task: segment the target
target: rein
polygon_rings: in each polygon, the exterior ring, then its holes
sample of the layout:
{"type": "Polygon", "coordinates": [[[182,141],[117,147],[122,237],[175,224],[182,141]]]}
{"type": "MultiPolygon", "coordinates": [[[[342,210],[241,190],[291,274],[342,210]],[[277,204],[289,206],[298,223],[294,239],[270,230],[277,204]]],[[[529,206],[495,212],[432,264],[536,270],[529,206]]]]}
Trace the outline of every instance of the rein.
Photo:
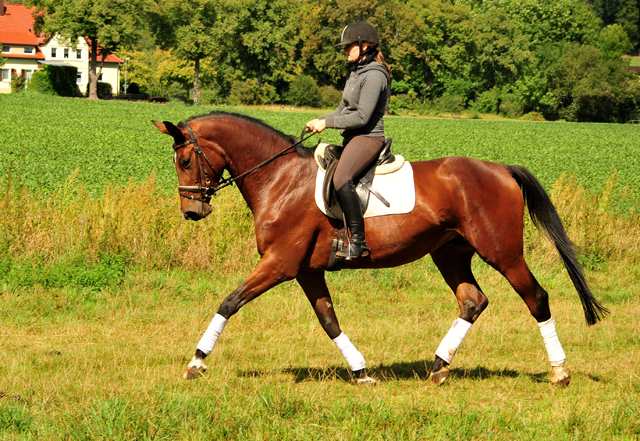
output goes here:
{"type": "Polygon", "coordinates": [[[254,171],[267,165],[285,154],[286,152],[312,137],[316,133],[312,133],[305,138],[306,128],[302,133],[299,141],[289,146],[280,152],[245,172],[235,177],[223,178],[218,174],[206,155],[199,145],[197,140],[189,124],[185,124],[190,135],[191,139],[180,144],[174,144],[173,148],[176,152],[182,148],[187,146],[193,143],[198,162],[198,186],[178,186],[179,196],[192,200],[209,203],[211,197],[215,196],[217,192],[249,174],[254,171]],[[212,186],[205,163],[206,163],[213,172],[218,182],[216,186],[212,186]],[[188,192],[199,193],[200,197],[188,195],[182,192],[188,192]],[[202,174],[204,174],[205,182],[206,186],[202,187],[202,174]]]}

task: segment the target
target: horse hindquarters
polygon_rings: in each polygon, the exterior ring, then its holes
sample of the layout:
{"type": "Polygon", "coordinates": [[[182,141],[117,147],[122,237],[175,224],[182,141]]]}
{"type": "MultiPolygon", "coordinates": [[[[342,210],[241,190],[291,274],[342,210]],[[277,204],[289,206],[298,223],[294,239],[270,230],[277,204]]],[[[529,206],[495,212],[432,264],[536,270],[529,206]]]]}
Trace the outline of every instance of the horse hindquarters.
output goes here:
{"type": "MultiPolygon", "coordinates": [[[[499,164],[459,159],[451,164],[444,163],[456,186],[451,192],[454,201],[454,215],[458,232],[467,244],[486,262],[501,273],[521,297],[540,326],[545,344],[553,369],[552,384],[568,385],[570,377],[563,369],[564,353],[556,334],[549,307],[548,294],[539,284],[526,264],[523,254],[523,230],[524,198],[519,186],[505,167],[499,164]]],[[[452,243],[448,248],[433,252],[435,262],[456,294],[461,310],[460,319],[468,319],[470,315],[465,309],[471,293],[481,300],[484,296],[471,275],[469,263],[460,259],[446,259],[452,252],[452,243]],[[463,282],[451,283],[452,274],[463,282]]],[[[433,371],[449,363],[437,356],[433,371]]],[[[486,306],[486,302],[479,310],[480,313],[486,306]]],[[[471,317],[471,323],[478,317],[471,317]]]]}

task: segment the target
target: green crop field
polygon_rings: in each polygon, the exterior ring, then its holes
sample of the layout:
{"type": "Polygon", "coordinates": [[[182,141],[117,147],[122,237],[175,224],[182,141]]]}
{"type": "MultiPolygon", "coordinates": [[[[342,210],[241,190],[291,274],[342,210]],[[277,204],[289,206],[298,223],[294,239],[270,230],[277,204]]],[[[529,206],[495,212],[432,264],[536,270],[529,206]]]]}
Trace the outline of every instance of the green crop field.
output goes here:
{"type": "MultiPolygon", "coordinates": [[[[171,138],[158,132],[150,120],[178,122],[215,109],[187,107],[181,104],[153,105],[145,103],[97,102],[30,95],[0,95],[0,174],[4,174],[12,161],[15,168],[22,168],[24,182],[34,190],[48,192],[60,186],[75,170],[79,169],[78,180],[92,191],[101,191],[106,180],[123,185],[131,178],[140,183],[155,169],[159,186],[166,190],[174,189],[176,182],[172,163],[171,138]]],[[[600,188],[613,172],[617,170],[619,183],[640,187],[640,159],[638,153],[640,142],[640,127],[631,125],[469,120],[386,117],[386,133],[394,138],[393,150],[412,161],[432,159],[444,156],[461,155],[528,167],[548,189],[563,172],[574,174],[587,188],[600,188]]],[[[216,109],[250,114],[286,133],[299,135],[306,121],[318,114],[314,112],[243,110],[227,107],[216,109]]],[[[339,142],[337,131],[327,130],[314,140],[321,139],[330,142],[339,142]]]]}
{"type": "MultiPolygon", "coordinates": [[[[195,381],[184,381],[181,375],[221,301],[241,283],[257,262],[252,218],[235,187],[217,195],[213,215],[199,222],[186,222],[180,215],[170,137],[159,133],[149,120],[179,121],[214,109],[171,104],[99,102],[18,94],[0,97],[0,439],[15,440],[214,440],[313,440],[640,439],[640,385],[640,216],[634,188],[640,183],[637,159],[639,126],[388,117],[385,122],[396,152],[415,161],[455,154],[527,166],[541,179],[561,214],[570,237],[585,251],[581,258],[593,293],[612,313],[599,324],[587,328],[577,295],[555,252],[525,217],[525,253],[533,273],[547,291],[573,382],[565,390],[549,385],[549,366],[539,330],[523,302],[500,274],[475,258],[473,271],[491,303],[470,331],[452,365],[452,375],[441,388],[427,381],[435,350],[457,316],[459,306],[429,257],[400,268],[332,273],[326,276],[341,327],[365,357],[370,374],[380,381],[377,387],[357,387],[343,358],[323,331],[296,281],[284,283],[242,308],[230,321],[208,360],[209,372],[195,381]]],[[[316,112],[287,109],[226,109],[250,114],[285,132],[296,135],[316,112]]],[[[327,131],[320,138],[336,143],[338,135],[327,131]]]]}

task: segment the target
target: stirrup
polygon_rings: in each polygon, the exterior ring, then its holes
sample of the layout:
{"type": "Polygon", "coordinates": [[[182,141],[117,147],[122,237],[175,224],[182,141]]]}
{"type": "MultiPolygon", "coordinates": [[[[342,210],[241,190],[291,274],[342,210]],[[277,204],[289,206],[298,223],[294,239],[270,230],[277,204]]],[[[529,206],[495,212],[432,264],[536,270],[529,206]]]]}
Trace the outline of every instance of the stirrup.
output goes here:
{"type": "Polygon", "coordinates": [[[340,250],[340,249],[335,252],[336,257],[349,261],[356,258],[361,257],[366,257],[370,255],[370,250],[365,242],[360,243],[350,242],[346,250],[340,250]],[[353,247],[357,247],[359,249],[354,251],[353,247]]]}

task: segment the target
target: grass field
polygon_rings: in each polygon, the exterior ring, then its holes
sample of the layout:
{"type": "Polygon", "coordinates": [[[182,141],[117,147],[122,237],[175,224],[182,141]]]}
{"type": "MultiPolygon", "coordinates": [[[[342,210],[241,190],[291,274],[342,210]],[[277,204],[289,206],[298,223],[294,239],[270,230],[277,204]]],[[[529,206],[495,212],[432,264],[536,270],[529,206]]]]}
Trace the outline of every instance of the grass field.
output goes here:
{"type": "MultiPolygon", "coordinates": [[[[208,362],[206,377],[190,382],[180,379],[199,339],[220,304],[257,263],[251,218],[234,188],[217,197],[214,215],[199,223],[180,220],[169,139],[147,122],[152,119],[178,121],[195,114],[193,108],[172,104],[168,106],[0,95],[0,376],[0,439],[86,439],[125,440],[154,439],[360,440],[377,439],[640,439],[640,327],[640,227],[637,199],[609,178],[615,168],[621,184],[636,184],[639,175],[634,165],[638,126],[392,118],[386,121],[398,152],[413,160],[458,153],[528,166],[543,180],[563,217],[570,236],[586,250],[583,260],[593,292],[612,312],[601,324],[587,328],[576,293],[553,251],[528,222],[525,231],[526,252],[534,274],[550,294],[551,306],[573,379],[568,389],[554,389],[548,384],[549,367],[539,332],[522,301],[499,274],[475,259],[474,272],[491,303],[470,332],[452,364],[453,376],[439,389],[427,381],[435,350],[458,313],[457,303],[429,258],[396,269],[342,272],[327,277],[342,328],[366,358],[371,374],[381,382],[376,388],[354,386],[343,358],[322,330],[298,285],[290,281],[268,292],[233,316],[208,362]],[[8,161],[21,164],[24,187],[7,179],[8,161]],[[625,217],[614,210],[622,197],[626,197],[625,217]],[[576,174],[577,182],[559,178],[564,171],[576,174]],[[29,127],[12,128],[20,120],[29,127]]],[[[313,112],[244,110],[288,133],[296,133],[313,112]]]]}

